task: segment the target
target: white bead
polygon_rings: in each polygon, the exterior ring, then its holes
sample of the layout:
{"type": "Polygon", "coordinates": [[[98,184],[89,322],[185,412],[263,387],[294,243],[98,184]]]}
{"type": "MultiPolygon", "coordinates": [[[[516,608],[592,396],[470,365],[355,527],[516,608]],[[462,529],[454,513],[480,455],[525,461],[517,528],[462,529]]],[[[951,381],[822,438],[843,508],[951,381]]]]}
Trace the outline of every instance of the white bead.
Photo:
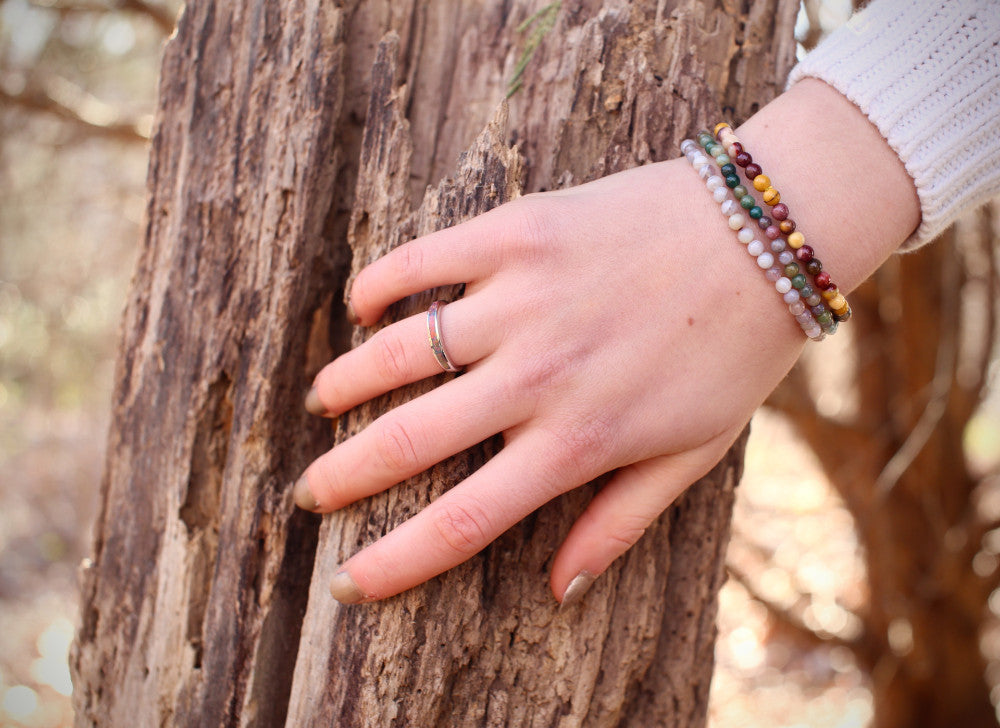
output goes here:
{"type": "Polygon", "coordinates": [[[709,177],[706,181],[706,185],[708,189],[713,191],[719,187],[724,185],[724,181],[719,175],[714,175],[709,177]]]}
{"type": "Polygon", "coordinates": [[[710,160],[706,154],[696,151],[689,155],[689,159],[694,166],[700,166],[704,164],[709,164],[710,160]]]}
{"type": "Polygon", "coordinates": [[[773,256],[770,252],[765,252],[757,256],[757,263],[760,268],[764,269],[768,269],[773,264],[774,260],[773,256]]]}
{"type": "Polygon", "coordinates": [[[698,148],[696,143],[690,139],[685,139],[680,146],[681,152],[686,155],[689,152],[698,148]]]}
{"type": "Polygon", "coordinates": [[[790,305],[794,303],[799,300],[800,296],[798,290],[793,289],[784,294],[783,299],[786,303],[790,305]]]}
{"type": "Polygon", "coordinates": [[[707,180],[712,173],[712,169],[711,165],[706,164],[696,168],[700,178],[703,180],[707,180]]]}
{"type": "Polygon", "coordinates": [[[713,198],[716,203],[723,203],[727,199],[728,195],[728,191],[726,187],[718,187],[712,192],[713,198]]]}
{"type": "Polygon", "coordinates": [[[754,233],[752,229],[747,227],[743,227],[737,234],[737,238],[741,243],[745,244],[749,244],[754,238],[754,233]]]}
{"type": "Polygon", "coordinates": [[[730,216],[728,220],[729,227],[733,230],[738,230],[744,225],[746,221],[744,215],[738,213],[730,216]]]}
{"type": "Polygon", "coordinates": [[[794,254],[790,251],[786,250],[781,252],[778,258],[779,262],[786,265],[794,261],[794,254]]]}
{"type": "Polygon", "coordinates": [[[775,284],[775,288],[779,293],[784,294],[791,290],[791,282],[789,278],[782,276],[775,284]]]}
{"type": "Polygon", "coordinates": [[[738,152],[734,144],[736,143],[730,143],[727,147],[727,153],[731,158],[735,158],[738,152]]]}
{"type": "Polygon", "coordinates": [[[758,240],[753,240],[747,247],[747,252],[751,255],[755,257],[760,256],[764,251],[764,246],[762,242],[758,240]]]}
{"type": "MultiPolygon", "coordinates": [[[[721,210],[724,215],[730,216],[741,213],[742,209],[737,202],[731,199],[728,199],[722,203],[721,210]]],[[[724,188],[728,191],[728,188],[724,188]]]]}

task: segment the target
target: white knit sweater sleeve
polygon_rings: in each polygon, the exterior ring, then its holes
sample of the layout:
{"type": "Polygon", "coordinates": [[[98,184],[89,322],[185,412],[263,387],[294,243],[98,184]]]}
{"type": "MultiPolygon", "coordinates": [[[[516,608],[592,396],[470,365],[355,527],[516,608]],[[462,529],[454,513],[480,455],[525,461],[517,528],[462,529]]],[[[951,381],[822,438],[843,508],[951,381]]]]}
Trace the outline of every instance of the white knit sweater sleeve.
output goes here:
{"type": "Polygon", "coordinates": [[[965,210],[979,206],[1000,190],[1000,7],[1000,0],[875,0],[808,54],[790,73],[788,86],[806,76],[822,79],[855,103],[868,117],[899,156],[916,185],[922,212],[921,224],[899,249],[911,249],[929,242],[965,210]]]}

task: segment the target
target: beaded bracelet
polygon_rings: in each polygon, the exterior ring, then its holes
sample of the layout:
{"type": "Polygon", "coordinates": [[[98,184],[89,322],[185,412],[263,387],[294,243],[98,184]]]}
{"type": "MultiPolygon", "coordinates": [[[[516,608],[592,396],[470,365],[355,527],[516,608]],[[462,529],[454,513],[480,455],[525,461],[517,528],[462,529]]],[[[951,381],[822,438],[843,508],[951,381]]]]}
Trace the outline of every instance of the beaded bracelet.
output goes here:
{"type": "MultiPolygon", "coordinates": [[[[752,218],[757,211],[756,217],[767,222],[767,234],[773,241],[779,233],[785,233],[788,246],[795,250],[795,257],[799,263],[789,263],[787,275],[794,277],[803,268],[812,278],[815,289],[819,289],[821,295],[816,305],[821,305],[824,300],[830,312],[830,317],[817,313],[817,319],[828,333],[836,331],[836,323],[848,320],[851,315],[851,309],[846,299],[823,268],[812,247],[805,244],[805,236],[797,230],[794,220],[790,219],[788,206],[781,202],[780,193],[772,186],[770,178],[764,174],[762,168],[745,149],[728,123],[722,122],[714,126],[715,138],[730,158],[729,164],[735,163],[731,171],[735,175],[737,169],[742,168],[748,182],[758,191],[762,193],[764,203],[771,207],[771,214],[778,224],[772,231],[771,221],[758,207],[750,212],[752,218]]],[[[812,296],[802,295],[806,300],[812,296]]],[[[755,199],[749,195],[750,202],[755,199]]]]}
{"type": "MultiPolygon", "coordinates": [[[[729,192],[738,186],[739,178],[727,174],[725,178],[713,173],[717,168],[721,173],[721,167],[712,167],[713,158],[705,154],[694,141],[687,139],[681,143],[681,150],[692,164],[709,189],[731,228],[737,233],[737,240],[746,246],[747,252],[755,258],[758,266],[765,270],[765,274],[772,283],[807,336],[817,342],[826,336],[821,326],[815,319],[815,315],[801,299],[800,291],[793,287],[790,280],[780,274],[780,269],[775,266],[775,253],[780,257],[787,253],[784,241],[771,240],[770,250],[756,237],[752,228],[746,225],[747,220],[741,203],[732,198],[729,192]]],[[[728,158],[718,159],[727,156],[722,152],[713,160],[724,165],[729,163],[728,158]]]]}

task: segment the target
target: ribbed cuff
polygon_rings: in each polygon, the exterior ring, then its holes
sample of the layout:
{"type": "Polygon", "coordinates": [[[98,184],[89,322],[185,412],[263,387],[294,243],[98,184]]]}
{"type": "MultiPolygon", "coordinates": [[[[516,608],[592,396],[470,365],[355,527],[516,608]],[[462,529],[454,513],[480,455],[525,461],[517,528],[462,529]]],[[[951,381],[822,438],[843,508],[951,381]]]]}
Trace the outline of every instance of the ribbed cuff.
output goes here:
{"type": "Polygon", "coordinates": [[[914,249],[932,240],[962,212],[983,204],[1000,189],[1000,166],[995,158],[1000,144],[1000,3],[996,0],[876,0],[821,43],[790,72],[788,87],[805,76],[821,79],[841,92],[865,113],[901,159],[915,183],[921,206],[921,223],[899,250],[914,249]]]}

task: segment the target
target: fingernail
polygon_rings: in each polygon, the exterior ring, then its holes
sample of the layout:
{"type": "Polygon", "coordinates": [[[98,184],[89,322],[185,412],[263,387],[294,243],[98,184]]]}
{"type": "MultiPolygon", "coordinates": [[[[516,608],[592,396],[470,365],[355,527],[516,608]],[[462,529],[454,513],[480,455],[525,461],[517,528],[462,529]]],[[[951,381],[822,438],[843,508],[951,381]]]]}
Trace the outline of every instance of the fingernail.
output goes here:
{"type": "Polygon", "coordinates": [[[565,591],[561,603],[560,610],[580,600],[598,577],[585,570],[579,573],[569,584],[565,591]]]}
{"type": "Polygon", "coordinates": [[[321,506],[310,490],[307,477],[303,474],[295,484],[293,490],[293,500],[298,507],[306,510],[316,512],[321,506]]]}
{"type": "Polygon", "coordinates": [[[304,405],[306,410],[313,415],[324,416],[330,414],[329,410],[325,406],[320,399],[317,390],[314,385],[306,395],[304,405]]]}
{"type": "Polygon", "coordinates": [[[349,322],[354,325],[360,325],[360,318],[357,314],[353,306],[352,302],[349,297],[346,303],[346,315],[349,322]]]}
{"type": "Polygon", "coordinates": [[[332,596],[340,602],[346,604],[354,604],[362,601],[366,597],[347,571],[340,571],[333,578],[330,583],[330,592],[332,596]]]}

